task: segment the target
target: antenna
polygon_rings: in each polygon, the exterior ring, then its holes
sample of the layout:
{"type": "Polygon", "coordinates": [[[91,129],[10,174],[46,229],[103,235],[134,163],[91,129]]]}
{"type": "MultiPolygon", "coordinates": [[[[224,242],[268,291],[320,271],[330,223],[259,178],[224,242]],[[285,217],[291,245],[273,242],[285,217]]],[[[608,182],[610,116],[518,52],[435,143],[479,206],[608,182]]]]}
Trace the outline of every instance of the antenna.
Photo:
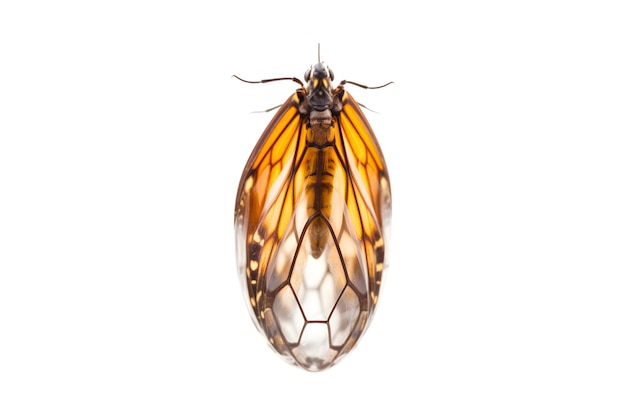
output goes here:
{"type": "Polygon", "coordinates": [[[318,63],[321,63],[320,52],[320,43],[318,43],[318,63]]]}

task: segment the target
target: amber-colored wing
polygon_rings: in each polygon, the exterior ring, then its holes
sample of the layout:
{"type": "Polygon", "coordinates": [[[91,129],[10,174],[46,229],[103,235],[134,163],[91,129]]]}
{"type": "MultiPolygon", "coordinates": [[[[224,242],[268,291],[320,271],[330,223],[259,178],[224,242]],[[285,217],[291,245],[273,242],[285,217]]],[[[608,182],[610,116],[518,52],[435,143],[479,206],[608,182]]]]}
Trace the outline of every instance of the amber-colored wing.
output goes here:
{"type": "Polygon", "coordinates": [[[299,195],[301,190],[297,190],[293,178],[297,170],[298,160],[305,146],[305,129],[298,107],[297,94],[293,94],[280,108],[260,138],[249,159],[245,168],[238,188],[235,211],[235,229],[239,275],[248,291],[249,299],[247,304],[252,308],[254,317],[260,317],[257,303],[258,289],[264,288],[266,283],[257,281],[266,279],[265,271],[278,246],[282,241],[288,225],[294,214],[294,195],[299,195]]]}
{"type": "Polygon", "coordinates": [[[348,177],[345,195],[348,214],[357,237],[362,243],[362,248],[366,258],[369,280],[370,300],[373,308],[376,304],[383,271],[387,262],[385,258],[385,245],[388,240],[391,214],[391,192],[387,167],[377,139],[359,105],[345,90],[342,97],[343,108],[339,115],[340,140],[336,147],[343,160],[348,177]]]}

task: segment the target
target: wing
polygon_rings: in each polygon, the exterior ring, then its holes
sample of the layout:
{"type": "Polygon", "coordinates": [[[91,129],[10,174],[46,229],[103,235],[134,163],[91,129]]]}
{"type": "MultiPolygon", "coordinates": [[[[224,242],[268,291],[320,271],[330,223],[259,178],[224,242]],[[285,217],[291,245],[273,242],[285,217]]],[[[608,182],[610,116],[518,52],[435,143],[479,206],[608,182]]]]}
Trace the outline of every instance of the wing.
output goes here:
{"type": "Polygon", "coordinates": [[[388,240],[391,215],[391,193],[388,172],[383,155],[375,135],[359,105],[345,90],[342,97],[343,108],[338,117],[340,137],[337,150],[344,162],[349,179],[346,183],[345,199],[348,213],[356,238],[361,242],[369,277],[369,292],[372,311],[376,304],[383,271],[387,263],[385,245],[388,240]]]}
{"type": "Polygon", "coordinates": [[[265,285],[266,276],[265,272],[285,234],[289,223],[293,217],[295,204],[295,196],[301,194],[292,178],[296,175],[299,155],[305,147],[305,127],[298,108],[298,98],[296,93],[282,105],[260,138],[249,159],[245,168],[238,188],[235,211],[235,226],[238,272],[244,288],[247,288],[248,302],[252,315],[259,319],[260,310],[257,302],[265,285]]]}
{"type": "Polygon", "coordinates": [[[247,163],[238,190],[235,211],[235,224],[238,272],[246,294],[248,307],[257,327],[268,339],[273,348],[286,359],[310,370],[319,370],[328,367],[352,349],[369,323],[377,302],[385,261],[385,245],[391,210],[391,195],[387,170],[378,142],[359,106],[340,86],[332,92],[336,100],[332,118],[328,110],[328,125],[307,126],[308,117],[300,115],[300,107],[305,91],[299,90],[283,104],[262,135],[247,163]]]}

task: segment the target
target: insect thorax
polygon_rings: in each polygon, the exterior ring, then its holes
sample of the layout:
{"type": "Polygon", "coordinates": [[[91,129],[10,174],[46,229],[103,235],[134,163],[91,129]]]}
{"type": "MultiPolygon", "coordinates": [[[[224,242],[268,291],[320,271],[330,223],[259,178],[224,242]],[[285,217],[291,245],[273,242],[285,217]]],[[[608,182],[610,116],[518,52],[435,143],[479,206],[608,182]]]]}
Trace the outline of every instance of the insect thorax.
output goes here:
{"type": "Polygon", "coordinates": [[[310,113],[308,122],[311,129],[307,138],[307,142],[320,146],[324,146],[333,142],[334,140],[334,124],[331,112],[328,108],[322,112],[314,110],[310,113]]]}

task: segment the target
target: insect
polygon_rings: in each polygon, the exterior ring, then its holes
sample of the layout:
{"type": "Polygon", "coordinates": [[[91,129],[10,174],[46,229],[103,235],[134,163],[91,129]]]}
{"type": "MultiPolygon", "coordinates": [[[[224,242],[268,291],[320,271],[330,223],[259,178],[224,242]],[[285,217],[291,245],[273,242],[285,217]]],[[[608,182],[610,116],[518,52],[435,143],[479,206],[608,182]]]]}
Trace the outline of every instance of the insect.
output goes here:
{"type": "Polygon", "coordinates": [[[391,215],[391,191],[387,168],[378,142],[358,103],[344,88],[347,83],[364,88],[380,88],[386,86],[370,87],[346,80],[333,87],[333,71],[319,60],[304,73],[304,83],[296,78],[279,78],[257,81],[238,80],[250,83],[262,83],[290,79],[300,85],[279,109],[259,139],[244,169],[237,192],[234,217],[237,266],[250,313],[259,331],[265,335],[272,348],[288,362],[310,371],[318,371],[330,367],[352,350],[368,326],[375,310],[386,264],[386,251],[391,215]]]}

